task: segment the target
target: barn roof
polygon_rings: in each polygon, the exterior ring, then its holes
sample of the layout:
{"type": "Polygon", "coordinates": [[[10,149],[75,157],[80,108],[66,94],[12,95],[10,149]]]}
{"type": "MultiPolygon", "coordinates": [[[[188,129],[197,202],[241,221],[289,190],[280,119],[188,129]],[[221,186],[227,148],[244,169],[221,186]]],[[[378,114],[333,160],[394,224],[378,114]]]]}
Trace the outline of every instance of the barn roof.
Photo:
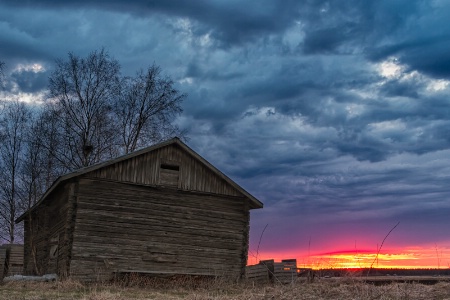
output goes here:
{"type": "Polygon", "coordinates": [[[16,224],[22,221],[28,213],[36,209],[46,198],[50,194],[63,182],[75,177],[100,169],[132,158],[155,150],[166,146],[175,144],[177,145],[203,164],[215,174],[224,180],[247,198],[249,199],[251,208],[262,208],[264,204],[257,199],[224,174],[180,140],[180,139],[176,137],[164,142],[148,147],[142,149],[107,161],[90,166],[82,168],[70,173],[60,176],[52,185],[35,205],[16,219],[16,224]]]}

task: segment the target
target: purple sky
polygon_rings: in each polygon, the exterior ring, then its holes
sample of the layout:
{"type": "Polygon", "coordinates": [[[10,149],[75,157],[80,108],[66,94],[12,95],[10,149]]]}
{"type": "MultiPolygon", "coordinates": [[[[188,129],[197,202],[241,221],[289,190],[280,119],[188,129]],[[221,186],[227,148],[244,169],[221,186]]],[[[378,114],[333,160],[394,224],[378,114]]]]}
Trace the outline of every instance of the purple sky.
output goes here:
{"type": "Polygon", "coordinates": [[[189,95],[183,104],[184,112],[177,122],[188,131],[188,145],[263,202],[266,208],[252,213],[251,246],[254,251],[264,227],[268,224],[259,251],[270,253],[281,249],[290,255],[312,251],[317,253],[348,248],[375,248],[396,223],[400,224],[386,242],[386,247],[436,249],[442,252],[442,261],[450,260],[450,212],[450,2],[446,0],[425,1],[403,0],[293,1],[289,0],[137,1],[98,0],[88,1],[38,1],[4,0],[0,2],[0,60],[5,62],[8,81],[0,95],[3,99],[14,98],[35,101],[44,100],[49,75],[57,58],[66,58],[69,51],[82,56],[104,46],[121,64],[123,73],[129,75],[154,63],[177,82],[177,87],[189,95]]]}

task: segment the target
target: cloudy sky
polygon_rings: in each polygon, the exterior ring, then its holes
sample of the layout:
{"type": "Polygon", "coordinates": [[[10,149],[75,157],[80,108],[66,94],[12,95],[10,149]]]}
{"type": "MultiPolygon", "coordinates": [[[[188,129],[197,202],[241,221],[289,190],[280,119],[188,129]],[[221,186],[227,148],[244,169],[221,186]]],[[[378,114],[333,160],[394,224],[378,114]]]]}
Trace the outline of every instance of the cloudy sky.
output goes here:
{"type": "Polygon", "coordinates": [[[31,101],[42,101],[55,59],[66,58],[68,51],[83,56],[104,46],[121,64],[123,74],[129,75],[154,63],[177,82],[177,87],[189,95],[183,104],[184,112],[177,122],[188,131],[190,146],[264,203],[264,209],[252,212],[250,263],[259,258],[297,258],[303,263],[314,263],[321,266],[334,266],[350,261],[360,263],[376,251],[389,231],[400,222],[384,242],[380,257],[384,265],[450,267],[450,1],[446,0],[354,0],[340,1],[310,0],[299,1],[257,0],[139,1],[135,0],[51,1],[0,0],[0,60],[5,62],[8,82],[1,96],[31,101]]]}

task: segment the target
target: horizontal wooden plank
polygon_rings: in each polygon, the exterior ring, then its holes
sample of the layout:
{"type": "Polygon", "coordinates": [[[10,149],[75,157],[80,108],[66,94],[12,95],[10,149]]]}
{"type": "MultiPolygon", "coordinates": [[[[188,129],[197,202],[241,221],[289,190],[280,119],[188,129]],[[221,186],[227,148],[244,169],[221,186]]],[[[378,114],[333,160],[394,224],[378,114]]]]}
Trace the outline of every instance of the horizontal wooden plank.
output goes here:
{"type": "Polygon", "coordinates": [[[259,276],[268,276],[269,273],[268,268],[262,265],[256,265],[254,266],[247,266],[246,269],[246,274],[248,277],[259,276]]]}
{"type": "Polygon", "coordinates": [[[180,256],[192,257],[196,260],[201,260],[205,258],[216,259],[222,261],[231,261],[240,262],[239,251],[235,250],[222,249],[206,247],[171,244],[148,244],[144,243],[140,245],[136,243],[137,244],[114,246],[116,245],[106,243],[100,244],[92,242],[76,242],[73,248],[73,255],[87,256],[92,257],[100,257],[106,255],[110,257],[116,256],[121,257],[127,256],[132,257],[139,257],[146,253],[153,252],[174,254],[180,256]]]}
{"type": "MultiPolygon", "coordinates": [[[[123,270],[118,270],[113,273],[122,274],[128,274],[132,273],[143,274],[164,275],[176,275],[178,274],[173,272],[167,271],[155,271],[149,270],[135,269],[121,269],[123,270]]],[[[211,274],[211,272],[206,272],[202,273],[200,272],[196,272],[194,273],[184,273],[183,275],[203,276],[213,276],[216,274],[211,274]]]]}
{"type": "Polygon", "coordinates": [[[90,273],[94,274],[98,271],[107,272],[113,272],[117,270],[133,270],[135,269],[153,271],[164,271],[181,274],[209,272],[214,273],[234,273],[238,274],[240,272],[240,268],[236,267],[225,267],[220,264],[203,264],[190,261],[184,261],[178,264],[171,264],[151,263],[140,261],[132,258],[128,264],[124,264],[119,261],[112,265],[106,268],[107,262],[101,262],[84,258],[78,259],[79,258],[74,258],[71,263],[71,267],[70,269],[71,273],[90,273]]]}
{"type": "Polygon", "coordinates": [[[225,269],[219,265],[215,266],[207,266],[203,267],[198,265],[190,267],[182,266],[177,267],[175,266],[166,266],[162,269],[161,267],[157,265],[146,268],[142,266],[130,264],[129,267],[120,266],[116,269],[108,269],[103,267],[98,264],[96,265],[91,262],[86,261],[82,260],[73,260],[73,266],[70,270],[71,274],[86,275],[93,277],[98,273],[108,273],[112,275],[114,273],[118,270],[124,271],[129,270],[131,271],[136,270],[158,272],[167,272],[173,274],[202,274],[207,273],[213,275],[234,274],[239,277],[240,269],[235,268],[233,269],[225,269]]]}
{"type": "Polygon", "coordinates": [[[142,208],[131,208],[121,209],[121,207],[110,205],[105,205],[97,203],[80,203],[77,217],[82,218],[88,218],[109,217],[125,219],[132,219],[151,220],[155,222],[166,220],[165,222],[177,222],[180,220],[184,220],[187,222],[202,222],[210,225],[215,223],[218,226],[225,224],[229,227],[236,226],[242,226],[246,224],[243,214],[231,216],[232,215],[220,212],[212,212],[205,209],[189,209],[167,205],[149,206],[142,208]]]}
{"type": "Polygon", "coordinates": [[[76,242],[87,242],[100,244],[115,245],[118,247],[124,247],[128,245],[147,245],[158,244],[162,242],[166,244],[176,244],[181,246],[206,247],[213,249],[222,249],[226,251],[242,251],[243,244],[242,240],[226,239],[222,239],[218,237],[211,238],[203,236],[196,236],[187,238],[181,234],[172,234],[168,235],[160,232],[151,232],[143,234],[141,233],[126,233],[124,232],[120,234],[116,233],[116,235],[112,237],[110,232],[83,232],[83,234],[78,233],[74,236],[76,242]]]}
{"type": "MultiPolygon", "coordinates": [[[[81,184],[82,188],[79,192],[77,196],[90,197],[95,194],[95,199],[102,200],[108,200],[123,201],[126,205],[128,201],[138,206],[145,203],[166,204],[168,200],[182,207],[202,207],[206,206],[212,208],[233,210],[239,213],[244,207],[245,202],[243,198],[206,194],[201,194],[172,190],[166,190],[144,186],[134,185],[116,182],[107,182],[83,179],[84,184],[81,184]]],[[[83,197],[78,200],[83,200],[83,197]]]]}
{"type": "MultiPolygon", "coordinates": [[[[80,184],[83,186],[91,185],[94,183],[98,185],[99,183],[112,184],[117,185],[115,184],[120,184],[125,185],[131,187],[131,186],[140,187],[146,189],[150,187],[157,191],[166,191],[170,190],[165,188],[157,185],[149,184],[140,184],[132,181],[112,180],[85,176],[81,178],[80,184]]],[[[170,189],[173,191],[184,192],[188,193],[197,194],[209,195],[226,197],[237,198],[242,198],[243,196],[242,194],[230,195],[229,194],[213,193],[205,191],[197,190],[186,190],[184,189],[180,190],[174,189],[170,189]]]]}
{"type": "Polygon", "coordinates": [[[224,265],[224,260],[217,260],[209,259],[201,260],[190,257],[178,257],[174,260],[169,262],[165,261],[149,260],[144,260],[139,257],[123,257],[117,256],[111,257],[107,255],[89,256],[86,254],[74,256],[72,259],[71,266],[74,266],[80,264],[74,262],[82,262],[93,267],[100,267],[109,269],[122,268],[137,268],[151,270],[165,270],[170,269],[174,270],[191,269],[202,269],[227,270],[240,269],[239,264],[229,265],[224,265]]]}
{"type": "Polygon", "coordinates": [[[209,252],[214,253],[220,253],[222,257],[231,256],[237,256],[238,253],[241,253],[241,249],[230,247],[226,247],[220,248],[215,245],[200,241],[196,245],[179,243],[179,241],[175,239],[165,240],[159,240],[155,239],[154,241],[140,240],[112,239],[104,239],[95,237],[81,236],[77,236],[74,242],[73,249],[87,252],[91,249],[100,249],[102,253],[113,253],[122,254],[139,248],[139,251],[147,251],[147,249],[167,249],[168,254],[172,248],[176,253],[181,252],[205,253],[209,252]]]}
{"type": "Polygon", "coordinates": [[[211,228],[211,224],[215,224],[213,228],[215,232],[220,232],[231,233],[242,232],[247,229],[246,223],[221,219],[217,219],[213,222],[207,218],[200,217],[195,215],[189,215],[188,217],[184,218],[179,214],[171,216],[170,214],[163,213],[159,213],[159,216],[149,211],[142,211],[142,213],[122,214],[116,211],[110,211],[86,209],[83,208],[79,210],[77,221],[79,223],[91,223],[95,220],[97,224],[105,224],[114,223],[136,224],[136,226],[158,226],[166,228],[169,227],[178,228],[183,227],[198,228],[202,229],[211,228]]]}
{"type": "Polygon", "coordinates": [[[213,239],[219,238],[231,241],[243,241],[243,234],[238,232],[234,232],[216,231],[212,228],[208,229],[204,229],[200,227],[190,226],[184,226],[180,227],[174,226],[160,226],[147,223],[133,223],[133,224],[118,222],[114,223],[112,222],[104,223],[96,222],[92,220],[80,220],[75,227],[75,234],[86,232],[93,234],[97,232],[102,233],[114,234],[118,232],[123,232],[133,234],[133,233],[145,235],[147,233],[159,232],[165,236],[169,237],[173,234],[182,234],[184,238],[207,237],[213,239]]]}

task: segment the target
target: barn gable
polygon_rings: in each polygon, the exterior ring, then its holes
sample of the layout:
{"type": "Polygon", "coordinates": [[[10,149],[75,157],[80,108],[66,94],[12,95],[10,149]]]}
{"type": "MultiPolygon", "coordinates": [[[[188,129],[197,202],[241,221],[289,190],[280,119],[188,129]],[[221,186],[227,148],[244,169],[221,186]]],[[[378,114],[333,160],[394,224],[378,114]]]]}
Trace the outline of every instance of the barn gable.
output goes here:
{"type": "Polygon", "coordinates": [[[124,160],[119,161],[87,173],[84,175],[87,177],[92,177],[153,186],[160,186],[181,189],[181,190],[194,191],[218,194],[234,196],[244,196],[242,192],[237,188],[231,184],[214,170],[210,168],[197,158],[180,146],[180,144],[175,142],[124,160]]]}

